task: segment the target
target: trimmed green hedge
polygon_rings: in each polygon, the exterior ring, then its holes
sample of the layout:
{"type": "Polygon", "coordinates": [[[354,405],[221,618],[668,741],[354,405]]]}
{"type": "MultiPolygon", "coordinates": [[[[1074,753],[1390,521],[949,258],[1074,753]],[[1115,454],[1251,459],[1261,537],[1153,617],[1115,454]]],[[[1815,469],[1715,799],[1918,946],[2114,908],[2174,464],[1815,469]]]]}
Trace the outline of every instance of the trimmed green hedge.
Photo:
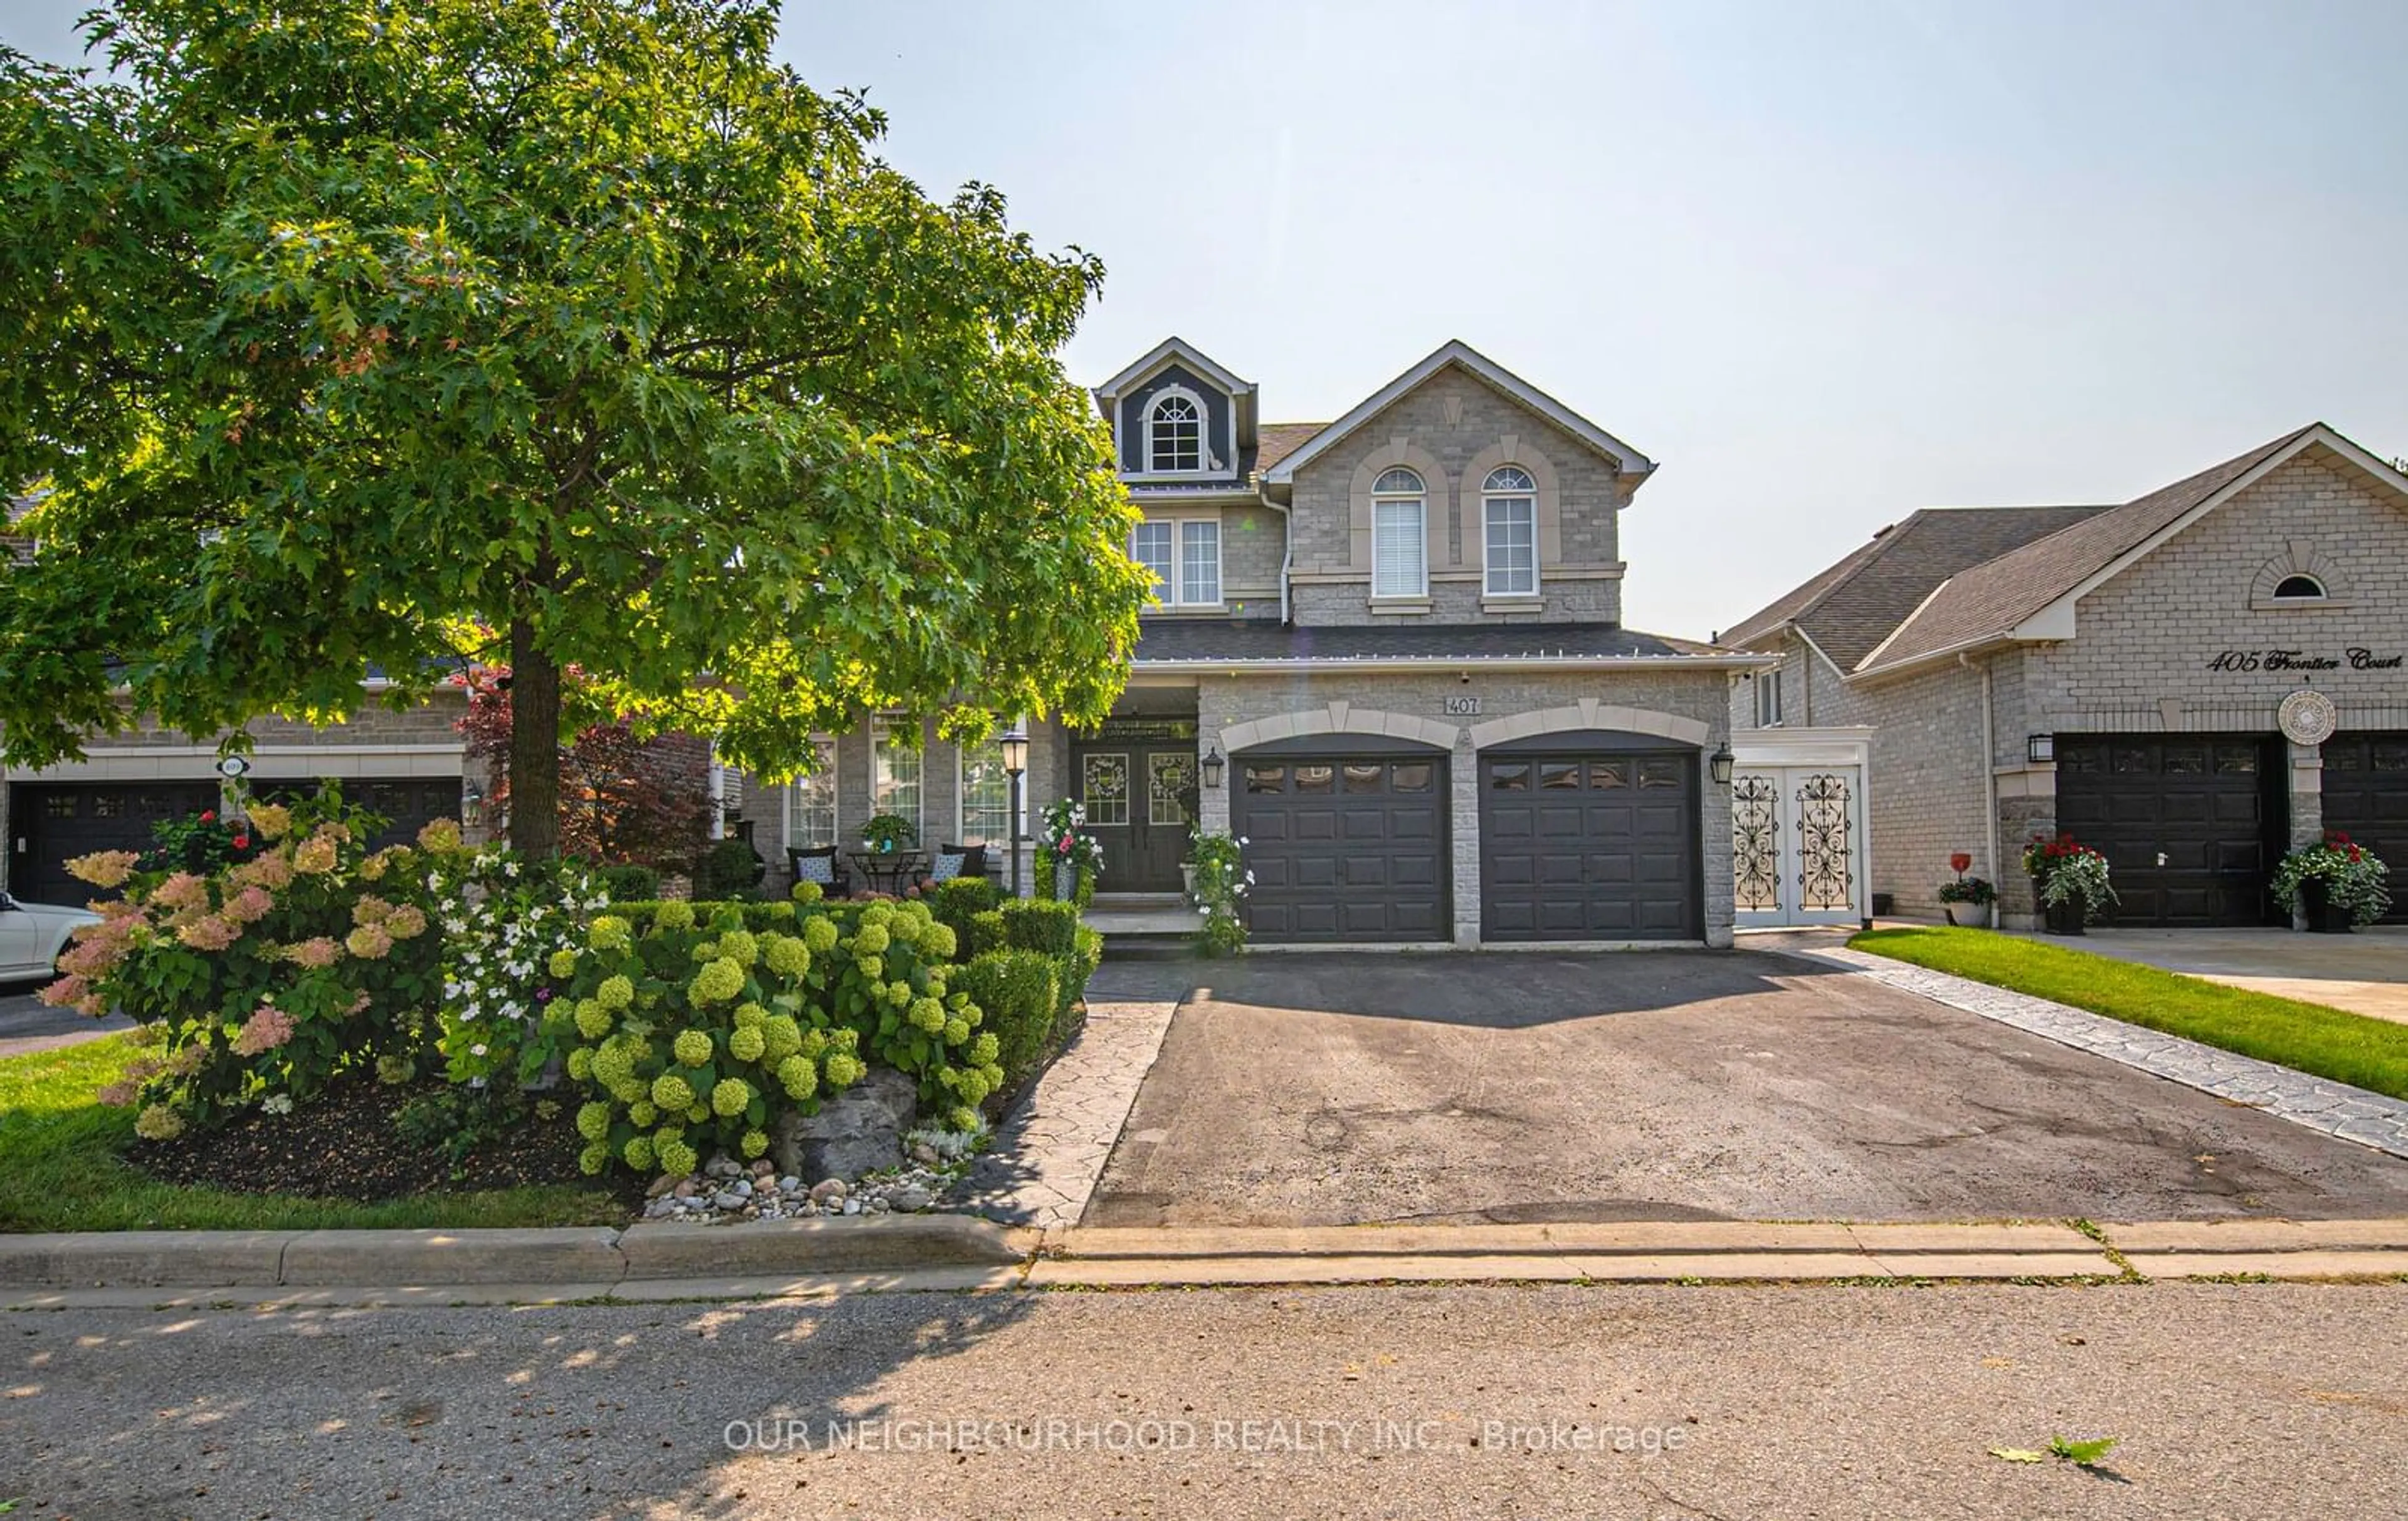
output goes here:
{"type": "Polygon", "coordinates": [[[977,956],[957,974],[953,986],[967,992],[985,1015],[981,1028],[997,1038],[1006,1097],[1017,1089],[1048,1050],[1062,1005],[1060,966],[1054,958],[1029,951],[1001,950],[977,956]]]}
{"type": "Polygon", "coordinates": [[[634,864],[598,866],[590,869],[612,902],[632,901],[653,901],[659,898],[660,871],[652,867],[634,864]]]}
{"type": "Polygon", "coordinates": [[[1005,944],[1013,949],[1031,951],[1057,957],[1075,955],[1080,920],[1077,906],[1068,902],[1039,899],[1011,901],[1000,909],[1005,944]]]}
{"type": "Polygon", "coordinates": [[[938,921],[950,926],[967,947],[971,942],[970,921],[978,914],[996,910],[1002,900],[1002,891],[995,882],[986,878],[960,878],[929,884],[922,890],[922,900],[927,902],[938,921]]]}

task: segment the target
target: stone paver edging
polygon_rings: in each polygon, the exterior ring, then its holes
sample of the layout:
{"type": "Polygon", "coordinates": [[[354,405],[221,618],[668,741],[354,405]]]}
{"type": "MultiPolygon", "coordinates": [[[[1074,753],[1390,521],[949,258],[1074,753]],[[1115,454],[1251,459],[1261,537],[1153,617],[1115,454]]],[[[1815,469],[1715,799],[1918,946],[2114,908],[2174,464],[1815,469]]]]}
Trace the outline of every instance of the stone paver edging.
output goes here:
{"type": "Polygon", "coordinates": [[[1848,948],[1777,946],[1774,953],[1840,968],[1911,993],[2361,1145],[2408,1159],[2408,1102],[2042,998],[1848,948]]]}
{"type": "Polygon", "coordinates": [[[1090,1001],[1083,1028],[1071,1044],[1045,1071],[1027,1098],[1008,1118],[950,1201],[993,1220],[1046,1228],[1072,1226],[1083,1212],[1168,1029],[1176,1000],[1090,1001]]]}

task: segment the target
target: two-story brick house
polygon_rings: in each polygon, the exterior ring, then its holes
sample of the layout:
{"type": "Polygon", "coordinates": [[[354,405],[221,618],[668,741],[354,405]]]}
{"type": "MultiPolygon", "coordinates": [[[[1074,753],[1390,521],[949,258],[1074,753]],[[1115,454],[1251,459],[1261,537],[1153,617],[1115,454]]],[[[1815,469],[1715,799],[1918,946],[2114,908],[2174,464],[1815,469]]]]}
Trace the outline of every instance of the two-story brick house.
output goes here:
{"type": "MultiPolygon", "coordinates": [[[[1623,627],[1618,518],[1656,466],[1636,450],[1461,343],[1448,343],[1329,423],[1264,423],[1256,386],[1175,337],[1096,388],[1141,521],[1129,549],[1158,579],[1123,701],[1094,732],[1035,726],[1027,790],[1032,800],[1078,797],[1104,850],[1106,892],[1176,893],[1192,825],[1240,833],[1254,880],[1250,910],[1255,941],[1433,944],[1728,942],[1732,920],[1727,789],[1713,775],[1727,735],[1727,683],[1761,660],[1623,627]]],[[[996,747],[964,754],[929,733],[916,749],[876,726],[823,741],[827,765],[794,788],[747,787],[745,807],[762,846],[850,844],[873,811],[902,812],[928,841],[1001,844],[1010,835],[1008,787],[996,747]]]]}
{"type": "Polygon", "coordinates": [[[1740,765],[1738,869],[1742,923],[1770,894],[1771,861],[1786,849],[1776,810],[1756,807],[1755,758],[1828,734],[1869,735],[1872,886],[1905,912],[1931,914],[1956,853],[1999,884],[2006,922],[2028,926],[2036,911],[2017,856],[2030,835],[2066,830],[2108,855],[2119,925],[2182,926],[2288,923],[2267,882],[2282,854],[2335,828],[2373,845],[2395,868],[2408,864],[2408,477],[2329,427],[2315,423],[2123,505],[1917,511],[1720,637],[1782,662],[1734,685],[1731,716],[1740,765]]]}

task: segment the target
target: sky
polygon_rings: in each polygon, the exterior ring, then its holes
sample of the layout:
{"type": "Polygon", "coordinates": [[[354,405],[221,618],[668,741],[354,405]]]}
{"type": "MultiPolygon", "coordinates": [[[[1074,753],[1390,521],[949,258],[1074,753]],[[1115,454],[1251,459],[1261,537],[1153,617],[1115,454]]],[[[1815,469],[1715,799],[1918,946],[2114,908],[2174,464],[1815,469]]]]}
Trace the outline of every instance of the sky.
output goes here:
{"type": "MultiPolygon", "coordinates": [[[[892,117],[885,156],[934,193],[974,179],[998,186],[1039,245],[1089,249],[1109,269],[1103,294],[1065,359],[1076,379],[1100,381],[1174,332],[1258,386],[1267,421],[1331,419],[1449,338],[1461,338],[1661,464],[1621,524],[1628,624],[1694,638],[1726,627],[1920,506],[2123,501],[2319,419],[2386,457],[2408,454],[2408,3],[1876,0],[1458,3],[937,4],[789,0],[779,48],[817,88],[858,87],[892,117]]],[[[75,1],[0,0],[0,38],[40,56],[67,57],[75,1]]]]}

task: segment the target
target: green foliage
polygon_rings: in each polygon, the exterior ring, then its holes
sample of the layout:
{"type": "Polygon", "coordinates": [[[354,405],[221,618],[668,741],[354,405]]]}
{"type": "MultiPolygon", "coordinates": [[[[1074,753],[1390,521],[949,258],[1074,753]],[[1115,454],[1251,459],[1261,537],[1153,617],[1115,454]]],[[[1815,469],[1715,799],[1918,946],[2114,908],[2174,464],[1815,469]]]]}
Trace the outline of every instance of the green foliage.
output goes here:
{"type": "Polygon", "coordinates": [[[731,837],[713,844],[697,861],[693,881],[696,899],[716,901],[736,898],[748,895],[762,882],[767,866],[752,843],[740,838],[731,837]]]}
{"type": "Polygon", "coordinates": [[[1065,902],[1037,899],[1007,902],[1000,909],[1005,942],[1010,948],[1037,952],[1054,956],[1069,956],[1076,952],[1080,923],[1077,906],[1065,902]]]}
{"type": "Polygon", "coordinates": [[[968,955],[975,956],[1010,948],[1010,940],[1004,916],[999,909],[975,912],[970,919],[970,932],[963,949],[968,955]]]}
{"type": "Polygon", "coordinates": [[[214,809],[177,818],[161,820],[152,825],[153,848],[141,862],[145,869],[210,874],[230,865],[253,858],[265,847],[252,833],[247,822],[223,820],[214,809]]]}
{"type": "Polygon", "coordinates": [[[667,900],[613,902],[609,909],[610,914],[632,924],[639,934],[648,929],[654,921],[666,916],[677,925],[735,915],[742,927],[756,933],[765,929],[793,930],[801,911],[795,902],[769,902],[751,900],[727,900],[718,901],[673,899],[667,900]]]}
{"type": "Polygon", "coordinates": [[[2120,1442],[2121,1438],[2110,1437],[2086,1441],[2071,1441],[2061,1435],[2053,1435],[2049,1446],[2049,1451],[2061,1459],[2086,1468],[2095,1466],[2120,1442]]]}
{"type": "Polygon", "coordinates": [[[439,1152],[456,1165],[480,1148],[507,1141],[527,1123],[531,1108],[525,1090],[510,1083],[476,1087],[458,1083],[414,1097],[394,1112],[395,1132],[413,1148],[439,1152]]]}
{"type": "Polygon", "coordinates": [[[604,893],[613,903],[625,902],[654,901],[658,900],[661,873],[655,867],[624,863],[593,868],[593,874],[604,893]]]}
{"type": "Polygon", "coordinates": [[[1091,399],[1057,360],[1102,277],[1093,256],[1038,252],[983,184],[936,202],[877,154],[885,119],[854,95],[821,96],[776,61],[772,0],[424,0],[364,8],[352,0],[113,0],[84,23],[103,67],[87,73],[0,56],[0,191],[11,210],[0,291],[0,477],[51,488],[22,528],[43,553],[0,583],[0,751],[12,765],[50,765],[147,714],[202,737],[265,713],[324,721],[354,710],[371,667],[396,709],[422,701],[456,653],[509,662],[514,678],[513,839],[550,854],[563,671],[578,670],[566,719],[715,735],[721,755],[773,781],[807,763],[810,739],[893,708],[966,734],[1004,711],[1101,717],[1122,684],[1150,579],[1125,551],[1134,514],[1091,399]]]}
{"type": "Polygon", "coordinates": [[[1004,1080],[998,1091],[1007,1096],[1017,1087],[1046,1053],[1059,1015],[1061,968],[1055,958],[1025,950],[1002,950],[979,955],[961,969],[955,983],[985,1013],[984,1027],[996,1036],[1004,1080]]]}
{"type": "Polygon", "coordinates": [[[2286,853],[2272,878],[2272,890],[2278,902],[2305,911],[2305,887],[2311,880],[2322,883],[2330,902],[2346,912],[2355,926],[2365,926],[2381,919],[2390,907],[2389,867],[2372,853],[2342,832],[2328,832],[2319,843],[2286,853]]]}
{"type": "Polygon", "coordinates": [[[919,1083],[922,1103],[945,1114],[953,1128],[967,1128],[979,1105],[1001,1085],[1003,1074],[995,1062],[995,1042],[982,1032],[982,1010],[954,983],[959,938],[920,901],[809,906],[803,913],[803,933],[829,945],[828,954],[814,963],[814,983],[828,1001],[833,1018],[858,1032],[862,1048],[875,1061],[910,1075],[919,1083]]]}
{"type": "Polygon", "coordinates": [[[1106,938],[1098,931],[1082,925],[1078,930],[1073,953],[1068,958],[1061,981],[1061,1011],[1066,1014],[1083,995],[1085,987],[1100,965],[1106,938]]]}
{"type": "Polygon", "coordinates": [[[1247,929],[1240,913],[1240,903],[1252,887],[1251,875],[1242,865],[1240,840],[1226,831],[1198,831],[1192,838],[1190,854],[1194,878],[1194,899],[1204,918],[1196,934],[1198,950],[1207,956],[1226,955],[1243,948],[1247,929]]]}
{"type": "Polygon", "coordinates": [[[513,1092],[533,1082],[567,1053],[562,1022],[545,1017],[552,1002],[565,992],[588,914],[604,907],[605,897],[593,873],[580,864],[553,858],[529,859],[510,851],[490,849],[446,858],[439,871],[445,902],[440,1041],[447,1074],[453,1083],[480,1083],[513,1092]]]}
{"type": "Polygon", "coordinates": [[[1982,907],[1995,901],[1997,895],[1994,885],[1984,878],[1959,876],[1941,884],[1937,891],[1938,901],[1950,904],[1962,903],[1982,907]]]}
{"type": "Polygon", "coordinates": [[[1915,928],[1863,932],[1849,940],[1852,947],[2066,1004],[2399,1098],[2408,1098],[2408,1026],[2271,996],[2039,941],[1968,929],[1915,928]]]}
{"type": "Polygon", "coordinates": [[[872,849],[889,851],[904,848],[915,844],[918,831],[910,821],[899,815],[882,812],[866,821],[863,830],[864,842],[872,849]]]}
{"type": "Polygon", "coordinates": [[[1002,900],[1002,887],[989,877],[960,877],[929,884],[922,891],[922,900],[927,903],[938,921],[953,928],[961,943],[965,958],[976,954],[972,947],[973,920],[980,914],[996,910],[1002,900]]]}
{"type": "Polygon", "coordinates": [[[131,853],[101,853],[70,862],[70,870],[99,887],[126,889],[60,960],[65,976],[42,991],[44,1001],[93,1014],[118,1009],[143,1024],[151,1051],[135,1062],[108,1096],[112,1102],[143,1103],[142,1134],[165,1140],[191,1120],[208,1126],[253,1102],[285,1106],[315,1097],[337,1072],[389,1057],[414,1063],[435,1035],[431,1014],[439,993],[441,943],[429,869],[457,851],[457,826],[429,825],[423,849],[366,850],[366,822],[330,789],[289,808],[258,804],[251,817],[266,847],[256,858],[209,873],[137,871],[131,853]]]}

